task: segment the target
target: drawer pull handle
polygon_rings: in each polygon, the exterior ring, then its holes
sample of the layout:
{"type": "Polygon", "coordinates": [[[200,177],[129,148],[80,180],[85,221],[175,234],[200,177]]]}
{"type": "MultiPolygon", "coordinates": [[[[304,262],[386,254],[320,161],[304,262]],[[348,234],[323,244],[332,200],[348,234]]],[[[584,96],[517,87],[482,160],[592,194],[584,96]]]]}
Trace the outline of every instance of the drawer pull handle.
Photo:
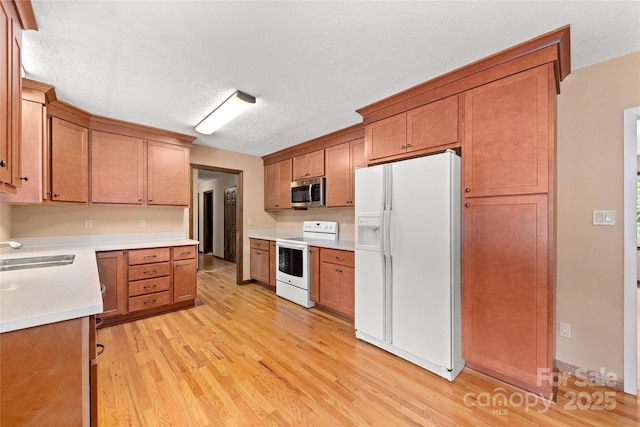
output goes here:
{"type": "Polygon", "coordinates": [[[156,271],[155,269],[153,270],[144,271],[143,274],[148,274],[157,272],[156,271]]]}
{"type": "Polygon", "coordinates": [[[336,259],[340,260],[338,261],[343,261],[344,259],[344,257],[338,256],[336,256],[336,259]]]}
{"type": "Polygon", "coordinates": [[[192,252],[189,251],[187,252],[180,252],[180,255],[188,255],[192,252]]]}
{"type": "Polygon", "coordinates": [[[96,356],[100,356],[104,351],[105,347],[103,344],[98,344],[100,343],[96,344],[97,351],[96,356]]]}
{"type": "Polygon", "coordinates": [[[144,257],[145,259],[150,258],[155,258],[158,256],[156,255],[145,255],[144,257]]]}
{"type": "Polygon", "coordinates": [[[340,273],[343,271],[340,269],[336,268],[335,271],[340,273]]]}
{"type": "Polygon", "coordinates": [[[151,285],[146,285],[142,288],[147,289],[151,289],[157,287],[157,285],[155,284],[151,285]]]}
{"type": "Polygon", "coordinates": [[[153,304],[156,302],[156,299],[152,299],[154,300],[145,301],[144,304],[144,305],[148,305],[153,304]]]}

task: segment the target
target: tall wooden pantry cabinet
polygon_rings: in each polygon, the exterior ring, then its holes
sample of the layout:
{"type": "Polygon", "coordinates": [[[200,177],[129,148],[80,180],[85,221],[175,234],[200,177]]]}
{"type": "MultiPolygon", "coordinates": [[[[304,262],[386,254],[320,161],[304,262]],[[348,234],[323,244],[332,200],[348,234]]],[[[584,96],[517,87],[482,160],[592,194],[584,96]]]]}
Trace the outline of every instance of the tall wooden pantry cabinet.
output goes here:
{"type": "Polygon", "coordinates": [[[570,73],[569,30],[567,26],[533,39],[360,109],[365,127],[365,156],[369,165],[440,152],[447,148],[457,150],[462,158],[462,341],[466,366],[552,400],[555,392],[550,375],[554,368],[555,220],[555,103],[561,80],[570,73]],[[411,120],[402,119],[427,106],[438,106],[427,111],[438,120],[423,121],[417,133],[411,120]],[[412,150],[416,133],[423,141],[437,141],[412,150]]]}

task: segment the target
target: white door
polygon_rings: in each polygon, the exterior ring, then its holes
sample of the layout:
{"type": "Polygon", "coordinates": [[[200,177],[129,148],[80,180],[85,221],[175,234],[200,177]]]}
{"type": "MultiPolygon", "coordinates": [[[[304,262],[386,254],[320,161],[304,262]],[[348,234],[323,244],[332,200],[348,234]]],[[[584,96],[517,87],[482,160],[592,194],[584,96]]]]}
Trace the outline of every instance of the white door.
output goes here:
{"type": "Polygon", "coordinates": [[[451,280],[452,228],[451,209],[452,203],[451,160],[452,152],[393,163],[393,189],[391,219],[391,253],[393,261],[392,298],[392,345],[448,369],[452,368],[452,345],[451,280]]]}
{"type": "Polygon", "coordinates": [[[355,329],[379,340],[384,340],[384,287],[381,245],[381,221],[383,178],[383,166],[356,169],[355,175],[355,194],[357,202],[355,209],[356,232],[355,261],[355,329]]]}

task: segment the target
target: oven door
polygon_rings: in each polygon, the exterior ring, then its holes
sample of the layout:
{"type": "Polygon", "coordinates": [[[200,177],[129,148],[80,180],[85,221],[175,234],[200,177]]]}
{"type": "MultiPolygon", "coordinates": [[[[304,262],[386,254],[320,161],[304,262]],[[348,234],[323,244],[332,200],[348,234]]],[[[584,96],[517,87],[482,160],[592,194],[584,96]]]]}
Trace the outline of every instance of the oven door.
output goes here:
{"type": "Polygon", "coordinates": [[[308,290],[309,286],[309,276],[308,249],[307,245],[287,242],[280,242],[276,241],[276,247],[277,251],[276,256],[277,271],[276,272],[276,281],[291,285],[304,290],[308,290]]]}

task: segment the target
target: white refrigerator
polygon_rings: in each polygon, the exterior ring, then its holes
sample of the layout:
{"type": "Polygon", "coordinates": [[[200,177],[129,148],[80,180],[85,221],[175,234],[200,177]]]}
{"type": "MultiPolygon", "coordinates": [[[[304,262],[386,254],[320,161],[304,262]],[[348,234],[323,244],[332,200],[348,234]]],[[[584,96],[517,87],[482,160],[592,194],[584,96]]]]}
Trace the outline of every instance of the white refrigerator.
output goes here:
{"type": "Polygon", "coordinates": [[[356,228],[355,263],[355,336],[452,381],[464,367],[461,351],[461,289],[460,244],[461,227],[460,208],[461,198],[460,185],[461,175],[460,158],[453,151],[365,168],[357,169],[355,173],[356,196],[355,213],[356,228]]]}

